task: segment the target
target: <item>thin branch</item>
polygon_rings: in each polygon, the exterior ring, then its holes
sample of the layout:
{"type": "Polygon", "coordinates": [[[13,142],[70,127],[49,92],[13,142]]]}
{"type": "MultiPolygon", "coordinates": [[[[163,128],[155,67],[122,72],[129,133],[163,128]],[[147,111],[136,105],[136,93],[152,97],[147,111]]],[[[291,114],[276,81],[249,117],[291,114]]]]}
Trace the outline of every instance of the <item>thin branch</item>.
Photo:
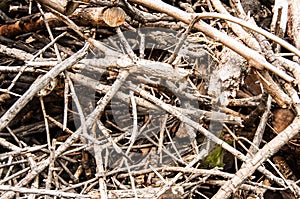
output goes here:
{"type": "Polygon", "coordinates": [[[42,77],[36,80],[30,87],[10,108],[0,119],[0,130],[1,130],[7,126],[13,119],[38,92],[51,81],[62,72],[76,63],[84,57],[88,48],[88,45],[85,45],[82,49],[70,57],[54,67],[46,74],[42,77]]]}

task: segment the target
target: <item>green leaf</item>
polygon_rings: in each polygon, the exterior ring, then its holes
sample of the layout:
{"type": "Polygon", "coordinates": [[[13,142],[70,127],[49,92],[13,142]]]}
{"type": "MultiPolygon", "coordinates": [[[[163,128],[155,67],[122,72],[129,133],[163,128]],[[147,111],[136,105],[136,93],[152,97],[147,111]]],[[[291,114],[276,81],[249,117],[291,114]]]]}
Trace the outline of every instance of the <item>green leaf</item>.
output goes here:
{"type": "Polygon", "coordinates": [[[209,166],[214,167],[219,166],[217,167],[222,167],[224,166],[223,159],[224,154],[223,150],[221,146],[217,146],[213,148],[205,159],[205,162],[209,164],[209,166]]]}

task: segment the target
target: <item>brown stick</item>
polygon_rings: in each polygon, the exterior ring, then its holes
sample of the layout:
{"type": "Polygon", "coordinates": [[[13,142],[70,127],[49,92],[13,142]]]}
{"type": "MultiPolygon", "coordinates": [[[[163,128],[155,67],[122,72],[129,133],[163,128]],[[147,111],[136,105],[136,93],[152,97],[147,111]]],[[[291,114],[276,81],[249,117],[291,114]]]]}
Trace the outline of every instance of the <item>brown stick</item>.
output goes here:
{"type": "MultiPolygon", "coordinates": [[[[79,8],[75,10],[73,14],[68,17],[74,21],[74,22],[80,26],[91,26],[95,27],[97,26],[101,26],[108,27],[106,26],[114,27],[119,26],[123,24],[125,20],[125,12],[121,8],[115,7],[111,8],[97,7],[95,8],[79,8]]],[[[25,17],[12,24],[7,24],[0,26],[0,36],[4,36],[12,38],[18,35],[29,32],[33,32],[44,28],[44,20],[39,14],[25,17]]],[[[56,16],[51,13],[46,13],[45,18],[48,22],[51,27],[63,26],[64,25],[56,16]]]]}
{"type": "Polygon", "coordinates": [[[67,0],[69,1],[63,0],[35,0],[39,3],[44,6],[53,8],[54,9],[61,13],[68,15],[69,15],[77,8],[79,4],[75,2],[72,0],[67,0]]]}

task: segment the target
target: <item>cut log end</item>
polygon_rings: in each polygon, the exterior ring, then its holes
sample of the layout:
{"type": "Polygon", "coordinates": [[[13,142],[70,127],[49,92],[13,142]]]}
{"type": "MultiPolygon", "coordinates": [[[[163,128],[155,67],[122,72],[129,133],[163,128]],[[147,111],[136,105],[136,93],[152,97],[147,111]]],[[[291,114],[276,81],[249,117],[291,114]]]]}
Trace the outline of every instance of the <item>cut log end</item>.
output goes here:
{"type": "Polygon", "coordinates": [[[119,26],[123,24],[125,20],[125,14],[124,10],[118,7],[112,7],[114,8],[109,8],[104,11],[103,15],[103,19],[105,23],[111,27],[115,27],[119,26]]]}

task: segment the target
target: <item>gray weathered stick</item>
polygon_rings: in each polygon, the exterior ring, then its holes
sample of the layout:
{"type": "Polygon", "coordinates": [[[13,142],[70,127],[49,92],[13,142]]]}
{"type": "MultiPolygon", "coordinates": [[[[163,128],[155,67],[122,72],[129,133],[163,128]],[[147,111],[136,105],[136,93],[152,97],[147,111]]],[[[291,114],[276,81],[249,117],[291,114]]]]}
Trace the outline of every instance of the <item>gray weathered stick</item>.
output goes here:
{"type": "MultiPolygon", "coordinates": [[[[87,127],[91,127],[100,114],[104,109],[109,102],[119,89],[120,87],[128,76],[129,72],[125,70],[121,72],[120,73],[118,77],[118,78],[114,83],[111,90],[107,92],[107,94],[100,100],[99,101],[97,106],[92,113],[88,116],[86,121],[85,122],[87,127]]],[[[15,187],[20,187],[26,185],[50,164],[50,158],[47,158],[47,159],[43,161],[36,167],[31,170],[15,187]]],[[[56,149],[55,154],[55,158],[56,158],[69,148],[72,144],[78,140],[82,131],[82,127],[80,127],[64,142],[65,143],[56,149]]],[[[15,196],[15,192],[9,191],[2,195],[0,199],[9,199],[15,196]]]]}
{"type": "MultiPolygon", "coordinates": [[[[200,31],[217,41],[220,42],[226,46],[242,56],[248,61],[249,65],[256,68],[260,70],[265,69],[270,70],[285,80],[289,82],[295,81],[295,79],[284,72],[273,66],[273,65],[266,61],[266,59],[256,51],[252,50],[241,43],[233,39],[229,36],[219,31],[203,21],[200,21],[193,26],[200,31]]],[[[161,1],[157,0],[130,0],[131,2],[140,4],[150,8],[167,14],[185,23],[189,24],[193,19],[196,15],[191,14],[177,8],[161,1]]]]}
{"type": "Polygon", "coordinates": [[[89,45],[87,43],[82,49],[70,57],[54,67],[46,74],[42,77],[35,80],[34,82],[30,87],[14,104],[0,119],[0,130],[3,130],[14,118],[25,106],[36,94],[39,91],[48,84],[48,83],[62,72],[79,61],[80,60],[86,55],[87,51],[89,45]]]}

